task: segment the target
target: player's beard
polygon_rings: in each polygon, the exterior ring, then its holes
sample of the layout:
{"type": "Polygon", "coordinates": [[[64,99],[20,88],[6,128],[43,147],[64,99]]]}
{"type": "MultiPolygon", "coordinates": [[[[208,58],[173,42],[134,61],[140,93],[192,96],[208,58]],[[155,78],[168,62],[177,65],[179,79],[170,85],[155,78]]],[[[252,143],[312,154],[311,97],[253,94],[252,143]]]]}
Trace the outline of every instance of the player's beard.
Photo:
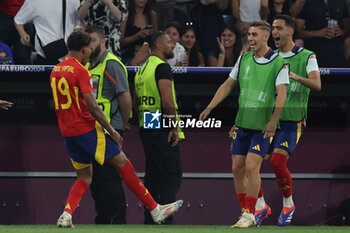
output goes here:
{"type": "Polygon", "coordinates": [[[99,55],[101,51],[101,46],[97,46],[99,47],[96,47],[96,49],[92,51],[90,58],[91,60],[95,60],[99,55]]]}
{"type": "Polygon", "coordinates": [[[164,53],[165,60],[166,58],[167,60],[173,58],[174,56],[174,55],[173,51],[172,51],[168,53],[164,53]]]}

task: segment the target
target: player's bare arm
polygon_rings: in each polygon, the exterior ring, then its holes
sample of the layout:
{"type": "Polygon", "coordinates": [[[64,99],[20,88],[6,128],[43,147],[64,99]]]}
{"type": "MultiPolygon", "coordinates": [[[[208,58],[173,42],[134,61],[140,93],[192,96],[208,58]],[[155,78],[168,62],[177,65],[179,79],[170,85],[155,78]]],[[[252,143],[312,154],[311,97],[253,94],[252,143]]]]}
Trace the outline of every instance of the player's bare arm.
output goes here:
{"type": "MultiPolygon", "coordinates": [[[[168,79],[161,79],[158,81],[158,85],[160,92],[162,102],[162,106],[165,112],[164,113],[170,116],[175,116],[171,119],[174,123],[176,120],[176,113],[174,101],[172,91],[172,81],[168,79]]],[[[168,141],[169,143],[172,139],[173,141],[172,146],[176,146],[178,144],[179,138],[178,132],[176,128],[172,128],[169,133],[168,137],[168,141]]]]}
{"type": "Polygon", "coordinates": [[[283,109],[283,107],[285,103],[287,95],[287,86],[286,84],[282,84],[277,86],[276,85],[277,93],[274,111],[271,119],[267,124],[262,132],[266,138],[274,136],[277,128],[277,124],[283,109]]]}
{"type": "Polygon", "coordinates": [[[299,82],[311,89],[318,91],[322,90],[321,89],[321,83],[320,72],[318,71],[312,71],[308,74],[308,78],[304,78],[295,74],[296,73],[290,72],[289,73],[289,78],[294,79],[294,80],[299,82]]]}
{"type": "Polygon", "coordinates": [[[209,104],[206,108],[207,109],[203,110],[199,117],[199,120],[203,121],[204,120],[207,118],[211,111],[213,109],[223,100],[229,95],[235,86],[236,85],[236,81],[230,77],[228,77],[228,79],[219,87],[210,103],[209,104]]]}
{"type": "Polygon", "coordinates": [[[110,124],[104,114],[100,107],[99,107],[97,103],[94,95],[93,92],[89,92],[91,93],[82,93],[83,97],[87,104],[90,113],[103,128],[106,129],[112,138],[119,146],[120,147],[122,147],[123,141],[122,137],[119,134],[110,124]]]}

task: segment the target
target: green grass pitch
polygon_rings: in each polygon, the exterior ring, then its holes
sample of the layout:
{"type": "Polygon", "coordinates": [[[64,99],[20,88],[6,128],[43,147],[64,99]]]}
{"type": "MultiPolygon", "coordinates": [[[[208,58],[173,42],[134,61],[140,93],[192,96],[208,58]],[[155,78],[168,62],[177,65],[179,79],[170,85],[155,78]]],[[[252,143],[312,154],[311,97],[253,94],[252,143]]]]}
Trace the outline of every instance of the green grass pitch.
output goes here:
{"type": "Polygon", "coordinates": [[[228,232],[233,233],[293,233],[350,233],[350,227],[330,226],[289,226],[285,227],[269,226],[262,226],[258,228],[239,229],[221,225],[220,226],[214,225],[172,225],[168,226],[164,225],[75,225],[75,229],[58,228],[54,225],[0,225],[0,232],[3,233],[72,233],[224,233],[228,232]]]}

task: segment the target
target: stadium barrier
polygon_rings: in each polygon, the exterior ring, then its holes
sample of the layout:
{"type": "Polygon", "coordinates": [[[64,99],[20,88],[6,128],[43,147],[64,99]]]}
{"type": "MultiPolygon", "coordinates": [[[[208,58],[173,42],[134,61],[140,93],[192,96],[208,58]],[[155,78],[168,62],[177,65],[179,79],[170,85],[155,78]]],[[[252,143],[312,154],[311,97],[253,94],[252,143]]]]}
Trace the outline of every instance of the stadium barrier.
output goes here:
{"type": "MultiPolygon", "coordinates": [[[[45,210],[49,205],[51,210],[61,208],[67,191],[75,177],[66,155],[52,105],[51,92],[48,79],[53,66],[34,66],[0,65],[0,98],[15,102],[14,107],[7,111],[0,111],[0,154],[6,156],[0,156],[0,180],[2,187],[9,187],[0,191],[0,204],[4,211],[0,212],[0,224],[51,224],[57,219],[54,212],[45,210]],[[44,210],[44,214],[30,217],[33,209],[44,210]],[[45,199],[40,187],[45,187],[45,199]]],[[[322,80],[322,92],[311,92],[309,104],[309,117],[306,130],[298,146],[288,164],[294,180],[295,201],[297,205],[297,213],[293,222],[298,225],[310,225],[322,223],[338,224],[337,217],[340,203],[350,192],[350,162],[348,158],[350,131],[350,69],[321,68],[322,80]]],[[[227,136],[227,132],[233,122],[238,94],[237,89],[211,113],[215,118],[224,120],[223,128],[219,130],[191,130],[185,131],[187,139],[180,144],[183,164],[184,180],[178,197],[185,198],[185,212],[176,216],[176,224],[231,224],[233,219],[239,215],[239,208],[233,197],[234,193],[230,168],[231,161],[228,152],[230,142],[227,136]],[[218,210],[221,214],[213,215],[218,210]]],[[[228,76],[232,68],[190,67],[173,67],[178,101],[182,113],[197,116],[209,102],[216,90],[228,76]]],[[[262,173],[265,197],[273,210],[273,215],[266,220],[266,224],[275,224],[280,208],[280,192],[275,184],[274,175],[268,162],[263,162],[262,173]]],[[[125,149],[127,155],[133,162],[139,176],[144,176],[144,161],[143,150],[137,132],[137,126],[125,135],[125,149]]],[[[137,201],[127,192],[128,206],[128,223],[142,223],[143,208],[140,208],[137,201]]],[[[93,203],[90,195],[81,203],[80,212],[81,218],[75,219],[75,223],[93,223],[93,203]]],[[[132,87],[133,77],[140,67],[127,67],[130,82],[132,87]]]]}

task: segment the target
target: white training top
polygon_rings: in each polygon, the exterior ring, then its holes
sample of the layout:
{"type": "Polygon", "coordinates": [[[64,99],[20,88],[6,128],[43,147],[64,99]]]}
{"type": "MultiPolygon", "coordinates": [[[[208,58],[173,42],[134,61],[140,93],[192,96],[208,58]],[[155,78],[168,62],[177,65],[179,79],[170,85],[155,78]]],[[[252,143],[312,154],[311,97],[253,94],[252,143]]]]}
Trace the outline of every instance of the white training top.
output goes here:
{"type": "Polygon", "coordinates": [[[257,20],[261,20],[260,13],[259,14],[260,8],[260,0],[239,0],[240,20],[244,22],[252,22],[257,20]]]}
{"type": "Polygon", "coordinates": [[[173,50],[174,56],[173,58],[167,60],[167,63],[171,66],[175,66],[175,63],[184,61],[186,57],[186,53],[185,48],[179,43],[177,41],[173,50]]]}
{"type": "MultiPolygon", "coordinates": [[[[62,1],[56,0],[26,0],[17,14],[13,20],[18,24],[25,24],[32,21],[35,26],[36,32],[38,36],[39,36],[43,46],[44,46],[52,42],[63,38],[62,11],[62,1]]],[[[82,23],[77,18],[77,11],[80,6],[80,0],[66,0],[66,26],[64,38],[66,42],[68,37],[73,31],[76,27],[82,27],[82,23]]],[[[35,50],[40,56],[45,57],[42,50],[37,38],[35,40],[35,50]]]]}
{"type": "MultiPolygon", "coordinates": [[[[307,74],[308,74],[313,71],[319,71],[318,63],[315,55],[311,55],[308,60],[306,68],[307,74]]],[[[279,55],[286,59],[295,55],[296,54],[291,51],[287,52],[288,53],[283,53],[280,51],[279,50],[279,55]]],[[[303,48],[301,46],[298,50],[299,53],[303,48]]]]}
{"type": "MultiPolygon", "coordinates": [[[[278,74],[275,82],[275,86],[277,86],[283,84],[289,84],[289,71],[287,66],[283,66],[283,67],[278,74]]],[[[242,55],[241,54],[229,75],[230,77],[236,81],[237,81],[240,62],[241,62],[242,55]]],[[[269,62],[277,56],[279,55],[276,53],[275,53],[269,58],[271,59],[264,58],[266,57],[256,58],[254,56],[254,60],[259,64],[265,64],[269,62]]]]}

